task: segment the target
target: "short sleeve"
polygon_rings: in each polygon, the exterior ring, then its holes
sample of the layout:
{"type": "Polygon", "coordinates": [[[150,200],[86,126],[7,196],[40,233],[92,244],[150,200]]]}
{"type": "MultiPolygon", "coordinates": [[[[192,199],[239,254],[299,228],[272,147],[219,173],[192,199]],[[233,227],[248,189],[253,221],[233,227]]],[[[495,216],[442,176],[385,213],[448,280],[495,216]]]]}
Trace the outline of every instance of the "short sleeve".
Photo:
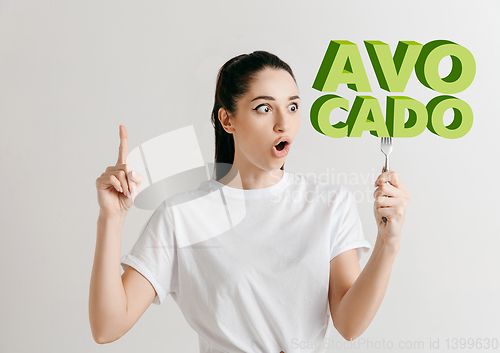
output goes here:
{"type": "Polygon", "coordinates": [[[164,201],[155,211],[143,227],[141,231],[138,239],[130,252],[122,257],[121,261],[121,265],[124,271],[130,266],[137,270],[140,273],[150,282],[156,291],[157,295],[152,302],[158,305],[162,304],[167,295],[176,291],[177,281],[177,256],[176,245],[172,221],[164,201]]]}
{"type": "Polygon", "coordinates": [[[336,210],[334,211],[341,217],[336,217],[338,224],[333,227],[333,231],[331,232],[330,251],[330,260],[345,251],[356,248],[357,249],[358,259],[360,260],[368,253],[371,248],[370,243],[365,239],[361,221],[357,208],[356,201],[351,191],[346,187],[342,185],[340,194],[341,196],[336,210]]]}

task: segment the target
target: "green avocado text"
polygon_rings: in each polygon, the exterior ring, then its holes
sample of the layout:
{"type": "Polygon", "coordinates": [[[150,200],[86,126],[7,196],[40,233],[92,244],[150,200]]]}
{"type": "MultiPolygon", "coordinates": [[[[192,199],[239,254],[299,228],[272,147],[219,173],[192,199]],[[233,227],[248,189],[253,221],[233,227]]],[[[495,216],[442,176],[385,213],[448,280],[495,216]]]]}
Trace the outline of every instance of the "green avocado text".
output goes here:
{"type": "MultiPolygon", "coordinates": [[[[435,40],[424,45],[411,41],[399,41],[393,57],[388,44],[378,41],[364,41],[369,57],[377,78],[380,88],[390,93],[403,92],[414,69],[418,80],[426,87],[442,94],[432,99],[425,105],[410,97],[391,94],[387,96],[385,120],[377,99],[369,95],[358,95],[349,110],[349,101],[337,95],[327,94],[319,97],[312,105],[310,114],[312,126],[319,132],[333,138],[352,137],[361,137],[363,131],[368,131],[373,135],[379,137],[414,137],[422,133],[426,127],[433,133],[444,138],[454,139],[462,137],[471,129],[473,121],[472,109],[466,102],[451,95],[461,92],[471,85],[477,69],[474,58],[467,48],[447,40],[435,40]],[[438,70],[440,61],[448,55],[452,58],[452,67],[450,73],[444,78],[440,78],[438,70]],[[349,113],[346,121],[331,125],[329,121],[331,112],[337,107],[349,113]],[[448,109],[453,109],[454,121],[446,127],[442,117],[448,109]],[[408,111],[408,118],[405,123],[405,112],[408,111]]],[[[312,87],[322,92],[335,92],[340,84],[347,84],[347,87],[357,92],[372,92],[357,45],[347,40],[331,40],[312,87]]]]}

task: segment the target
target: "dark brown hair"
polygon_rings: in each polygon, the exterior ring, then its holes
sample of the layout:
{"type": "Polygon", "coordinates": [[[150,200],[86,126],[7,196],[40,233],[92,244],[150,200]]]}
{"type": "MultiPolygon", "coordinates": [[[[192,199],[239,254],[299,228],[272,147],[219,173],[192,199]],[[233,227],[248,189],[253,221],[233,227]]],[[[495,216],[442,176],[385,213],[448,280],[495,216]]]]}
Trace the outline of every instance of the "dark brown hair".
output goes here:
{"type": "MultiPolygon", "coordinates": [[[[258,73],[265,68],[282,69],[288,72],[292,77],[296,81],[290,66],[275,55],[266,51],[255,51],[250,54],[242,54],[235,57],[226,62],[218,72],[216,85],[214,105],[212,113],[211,119],[215,132],[215,168],[216,180],[220,180],[229,171],[224,168],[220,168],[222,163],[232,165],[234,161],[235,148],[233,135],[225,131],[218,118],[218,112],[220,108],[224,108],[234,116],[236,113],[237,100],[246,93],[247,93],[253,80],[258,73]]],[[[284,171],[284,163],[280,169],[284,171]]]]}

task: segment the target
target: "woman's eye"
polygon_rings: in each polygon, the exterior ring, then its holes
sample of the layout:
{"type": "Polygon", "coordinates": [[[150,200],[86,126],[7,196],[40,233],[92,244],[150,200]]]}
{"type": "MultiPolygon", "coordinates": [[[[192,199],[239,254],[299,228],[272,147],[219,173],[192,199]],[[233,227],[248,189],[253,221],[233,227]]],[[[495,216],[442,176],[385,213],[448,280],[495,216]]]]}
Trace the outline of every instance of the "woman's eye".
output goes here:
{"type": "Polygon", "coordinates": [[[257,107],[254,110],[258,111],[260,113],[265,113],[269,112],[270,109],[268,105],[261,105],[257,107]]]}
{"type": "Polygon", "coordinates": [[[298,111],[298,105],[296,103],[292,103],[289,107],[292,112],[296,111],[297,109],[298,111]]]}

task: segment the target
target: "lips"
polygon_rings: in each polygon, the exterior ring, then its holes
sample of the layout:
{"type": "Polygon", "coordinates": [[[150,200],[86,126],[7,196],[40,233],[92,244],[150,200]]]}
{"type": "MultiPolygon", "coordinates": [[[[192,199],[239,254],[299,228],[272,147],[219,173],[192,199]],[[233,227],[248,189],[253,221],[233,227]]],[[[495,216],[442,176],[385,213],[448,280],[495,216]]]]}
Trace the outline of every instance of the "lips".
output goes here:
{"type": "Polygon", "coordinates": [[[277,140],[274,144],[274,146],[276,146],[283,142],[287,142],[285,143],[289,144],[291,143],[291,139],[285,136],[283,136],[277,140]]]}
{"type": "Polygon", "coordinates": [[[283,157],[287,155],[290,148],[291,140],[291,139],[285,136],[282,137],[276,141],[272,148],[274,156],[278,158],[279,158],[283,157]]]}

